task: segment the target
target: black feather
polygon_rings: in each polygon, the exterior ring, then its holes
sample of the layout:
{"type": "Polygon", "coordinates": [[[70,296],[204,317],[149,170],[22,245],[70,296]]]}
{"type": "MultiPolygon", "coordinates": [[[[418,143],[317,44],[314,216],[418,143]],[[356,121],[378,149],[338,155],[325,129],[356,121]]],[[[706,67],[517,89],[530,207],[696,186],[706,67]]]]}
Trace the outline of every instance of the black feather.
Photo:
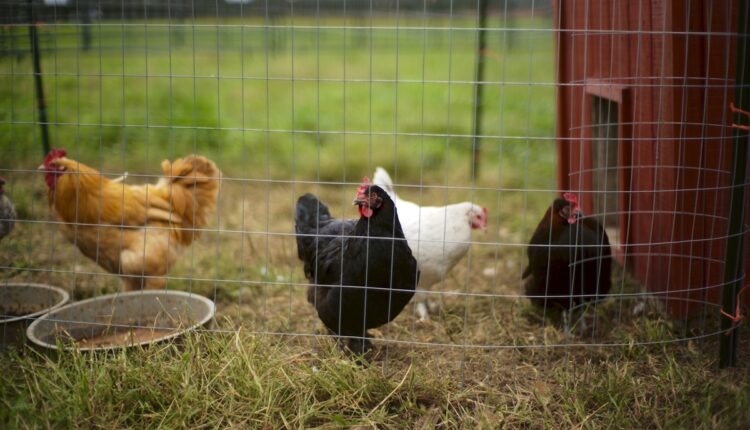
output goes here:
{"type": "Polygon", "coordinates": [[[611,252],[609,239],[603,227],[594,218],[580,218],[573,224],[569,224],[558,213],[561,207],[568,204],[565,200],[558,198],[552,205],[532,236],[527,252],[529,264],[523,276],[531,275],[525,285],[526,294],[530,296],[533,304],[542,307],[551,306],[565,309],[606,296],[611,288],[611,252]]]}
{"type": "MultiPolygon", "coordinates": [[[[321,319],[328,329],[339,336],[369,338],[368,330],[390,322],[402,311],[413,295],[418,281],[417,263],[405,239],[393,201],[380,187],[371,186],[369,192],[377,193],[382,199],[382,204],[370,218],[362,217],[358,220],[336,220],[331,218],[328,208],[312,194],[307,194],[299,198],[296,209],[295,226],[299,257],[304,263],[305,275],[311,284],[308,293],[308,301],[314,305],[321,319]]],[[[355,345],[369,345],[369,342],[358,341],[355,345]]]]}

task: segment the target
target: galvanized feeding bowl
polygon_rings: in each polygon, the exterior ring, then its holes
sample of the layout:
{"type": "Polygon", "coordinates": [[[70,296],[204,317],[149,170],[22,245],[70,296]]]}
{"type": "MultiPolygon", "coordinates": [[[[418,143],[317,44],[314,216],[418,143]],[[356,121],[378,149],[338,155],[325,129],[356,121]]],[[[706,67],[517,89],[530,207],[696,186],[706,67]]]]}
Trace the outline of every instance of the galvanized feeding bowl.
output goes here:
{"type": "Polygon", "coordinates": [[[25,334],[27,326],[35,319],[45,313],[63,306],[69,299],[68,293],[63,289],[45,284],[25,283],[0,283],[0,351],[11,345],[22,345],[25,341],[25,334]]]}
{"type": "Polygon", "coordinates": [[[28,327],[27,336],[32,343],[42,348],[57,349],[61,345],[66,348],[76,348],[83,351],[101,351],[154,343],[173,339],[189,331],[208,325],[212,320],[215,313],[215,306],[214,302],[200,295],[178,291],[157,290],[148,290],[106,295],[73,303],[55,310],[36,320],[28,327]]]}

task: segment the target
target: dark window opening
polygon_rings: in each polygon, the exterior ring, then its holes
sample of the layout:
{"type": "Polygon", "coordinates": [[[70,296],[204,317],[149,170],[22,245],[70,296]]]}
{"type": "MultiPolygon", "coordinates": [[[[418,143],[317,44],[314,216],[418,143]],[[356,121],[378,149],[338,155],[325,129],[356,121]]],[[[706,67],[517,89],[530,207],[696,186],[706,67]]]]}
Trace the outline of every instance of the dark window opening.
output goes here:
{"type": "Polygon", "coordinates": [[[598,215],[613,245],[620,243],[619,213],[620,213],[618,193],[619,189],[618,178],[619,155],[618,146],[619,142],[618,127],[618,103],[601,97],[591,96],[591,143],[593,171],[593,188],[595,192],[593,198],[594,213],[598,215]]]}

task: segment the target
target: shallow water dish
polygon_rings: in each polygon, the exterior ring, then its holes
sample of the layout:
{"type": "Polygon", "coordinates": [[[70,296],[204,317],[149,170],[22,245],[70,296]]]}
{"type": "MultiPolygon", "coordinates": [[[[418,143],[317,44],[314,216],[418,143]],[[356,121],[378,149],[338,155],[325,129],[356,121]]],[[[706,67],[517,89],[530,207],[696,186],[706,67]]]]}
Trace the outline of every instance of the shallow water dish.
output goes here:
{"type": "Polygon", "coordinates": [[[106,295],[70,304],[47,314],[32,323],[27,329],[27,337],[33,343],[44,348],[57,349],[59,340],[67,347],[74,347],[85,351],[106,350],[153,343],[175,338],[191,330],[207,325],[213,318],[215,311],[214,302],[200,295],[178,291],[150,290],[106,295]]]}
{"type": "Polygon", "coordinates": [[[60,307],[69,301],[69,296],[67,292],[60,288],[44,284],[26,283],[0,283],[0,349],[4,349],[11,344],[24,344],[26,327],[32,321],[45,313],[60,307]]]}

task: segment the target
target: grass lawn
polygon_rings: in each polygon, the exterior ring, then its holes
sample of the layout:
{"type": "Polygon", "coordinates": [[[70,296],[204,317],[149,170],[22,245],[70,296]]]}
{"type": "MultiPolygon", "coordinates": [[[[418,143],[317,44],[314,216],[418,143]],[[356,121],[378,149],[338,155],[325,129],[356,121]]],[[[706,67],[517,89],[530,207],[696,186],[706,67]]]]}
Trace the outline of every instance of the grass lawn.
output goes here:
{"type": "MultiPolygon", "coordinates": [[[[115,177],[129,171],[128,183],[138,183],[160,173],[160,160],[197,152],[214,159],[224,172],[218,210],[208,232],[186,252],[171,273],[168,288],[202,293],[218,302],[217,331],[193,334],[185,342],[103,355],[68,352],[49,356],[30,349],[6,353],[0,361],[0,428],[285,427],[467,428],[484,427],[747,428],[750,424],[750,344],[741,346],[740,368],[718,371],[713,307],[697,321],[672,321],[662,314],[659,304],[640,297],[618,297],[587,316],[587,328],[566,333],[557,320],[536,313],[519,295],[526,242],[554,193],[554,39],[547,19],[516,18],[507,24],[495,16],[487,43],[481,168],[475,181],[470,176],[475,35],[472,18],[424,18],[358,20],[301,18],[277,21],[279,28],[267,30],[258,19],[202,20],[169,27],[165,21],[133,22],[105,21],[93,28],[93,47],[88,51],[79,50],[77,26],[47,24],[39,30],[52,145],[66,148],[70,156],[115,177]],[[293,210],[296,197],[307,191],[319,194],[337,216],[354,217],[351,201],[356,184],[379,164],[389,169],[403,196],[430,206],[468,199],[490,208],[490,229],[475,235],[471,252],[434,291],[441,294],[442,311],[427,323],[418,323],[410,306],[392,323],[375,331],[378,355],[370,366],[360,367],[337,352],[305,298],[306,287],[293,236],[293,210]]],[[[120,282],[86,259],[49,222],[45,185],[35,168],[41,160],[30,58],[0,57],[0,170],[20,218],[14,233],[0,243],[0,282],[37,281],[63,286],[79,299],[117,290],[120,282]]],[[[622,270],[616,270],[613,292],[637,292],[639,286],[622,270]]],[[[27,47],[25,29],[12,29],[13,43],[27,47]]]]}

